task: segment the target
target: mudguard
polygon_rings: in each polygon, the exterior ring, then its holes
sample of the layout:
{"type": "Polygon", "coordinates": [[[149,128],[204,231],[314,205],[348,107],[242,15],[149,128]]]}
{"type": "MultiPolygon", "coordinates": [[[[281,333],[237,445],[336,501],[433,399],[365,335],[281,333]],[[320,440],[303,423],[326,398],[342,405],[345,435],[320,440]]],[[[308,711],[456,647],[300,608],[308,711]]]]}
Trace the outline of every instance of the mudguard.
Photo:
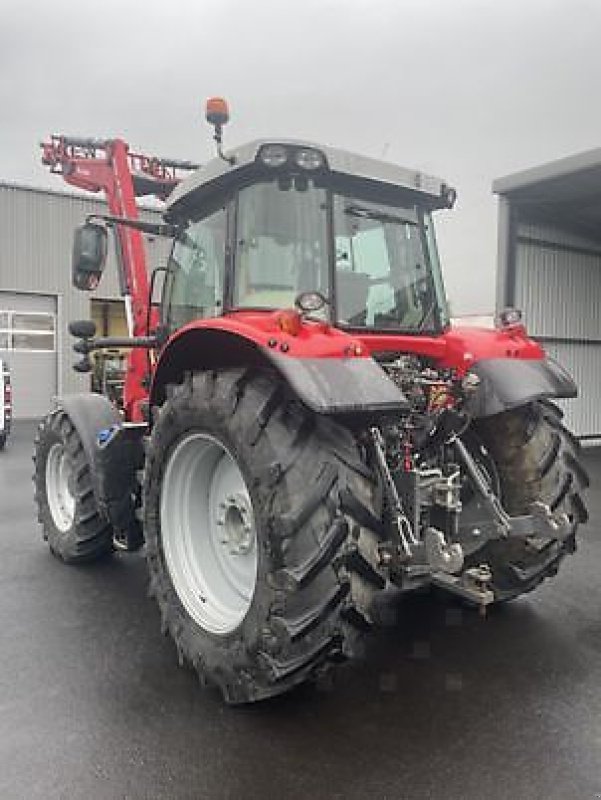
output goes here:
{"type": "Polygon", "coordinates": [[[402,411],[408,407],[408,402],[402,392],[369,355],[349,355],[353,348],[361,349],[360,342],[334,328],[324,330],[318,326],[307,326],[296,337],[285,333],[276,326],[277,315],[255,314],[251,321],[241,316],[195,322],[177,331],[161,353],[154,375],[150,396],[150,405],[160,404],[165,399],[165,387],[170,383],[180,382],[187,371],[248,366],[272,366],[283,376],[303,403],[316,413],[330,414],[385,413],[402,411]]]}
{"type": "Polygon", "coordinates": [[[121,422],[120,414],[104,395],[89,392],[62,396],[58,400],[56,405],[67,413],[81,438],[82,444],[90,465],[94,464],[98,432],[121,422]]]}
{"type": "Polygon", "coordinates": [[[327,358],[308,358],[296,359],[287,357],[266,349],[265,354],[283,376],[300,399],[312,410],[321,414],[347,414],[397,412],[405,410],[410,406],[407,399],[396,385],[388,377],[375,361],[370,358],[339,359],[327,358]]]}
{"type": "Polygon", "coordinates": [[[93,393],[68,395],[59,399],[58,406],[67,413],[81,440],[92,474],[92,487],[99,512],[118,531],[130,531],[136,527],[134,496],[136,485],[136,471],[141,465],[143,458],[141,435],[146,425],[124,425],[118,412],[105,396],[93,393]]]}
{"type": "Polygon", "coordinates": [[[480,360],[470,368],[468,373],[476,376],[481,380],[470,401],[470,409],[474,417],[491,416],[526,404],[535,400],[549,398],[573,398],[577,396],[577,387],[567,372],[553,359],[526,359],[493,358],[480,360]]]}

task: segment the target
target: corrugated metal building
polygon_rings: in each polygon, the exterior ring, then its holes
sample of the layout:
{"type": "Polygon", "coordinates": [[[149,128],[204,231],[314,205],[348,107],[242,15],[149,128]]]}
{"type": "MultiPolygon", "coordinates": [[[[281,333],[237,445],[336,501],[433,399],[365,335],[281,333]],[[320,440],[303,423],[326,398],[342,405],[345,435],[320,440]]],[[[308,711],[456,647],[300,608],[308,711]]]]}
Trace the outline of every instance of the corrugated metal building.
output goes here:
{"type": "MultiPolygon", "coordinates": [[[[71,286],[71,252],[74,230],[91,213],[107,213],[106,204],[94,198],[0,182],[0,356],[8,361],[12,369],[15,418],[38,418],[47,411],[55,394],[89,389],[90,377],[73,372],[71,365],[77,357],[71,350],[72,340],[67,331],[69,320],[94,318],[105,328],[98,333],[122,333],[124,317],[112,251],[99,289],[90,294],[76,290],[71,286]]],[[[166,264],[169,242],[146,237],[150,267],[166,264]]],[[[159,212],[146,209],[141,217],[156,218],[159,212]]]]}
{"type": "Polygon", "coordinates": [[[601,298],[601,148],[496,180],[492,188],[499,196],[499,247],[497,289],[497,309],[512,306],[523,309],[529,333],[542,342],[548,353],[569,370],[579,387],[579,398],[565,404],[568,425],[580,437],[601,438],[601,316],[598,311],[601,298]]]}

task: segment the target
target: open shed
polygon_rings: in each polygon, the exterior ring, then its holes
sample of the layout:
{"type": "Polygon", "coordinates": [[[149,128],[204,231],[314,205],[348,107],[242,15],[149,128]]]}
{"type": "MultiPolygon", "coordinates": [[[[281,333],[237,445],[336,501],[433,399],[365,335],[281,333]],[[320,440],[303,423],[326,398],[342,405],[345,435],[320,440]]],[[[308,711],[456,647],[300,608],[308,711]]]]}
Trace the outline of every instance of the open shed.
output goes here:
{"type": "Polygon", "coordinates": [[[497,310],[509,306],[522,308],[529,333],[543,344],[548,353],[569,371],[579,386],[579,398],[565,403],[568,426],[581,438],[601,438],[601,147],[495,180],[492,189],[499,197],[498,238],[497,310]]]}

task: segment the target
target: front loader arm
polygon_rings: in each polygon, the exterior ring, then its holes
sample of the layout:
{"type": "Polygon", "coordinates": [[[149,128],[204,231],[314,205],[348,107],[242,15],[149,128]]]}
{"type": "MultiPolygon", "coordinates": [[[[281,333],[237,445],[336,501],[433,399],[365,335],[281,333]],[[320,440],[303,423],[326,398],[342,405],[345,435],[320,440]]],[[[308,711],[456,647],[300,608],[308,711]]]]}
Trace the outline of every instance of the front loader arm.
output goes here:
{"type": "MultiPolygon", "coordinates": [[[[85,138],[53,135],[49,141],[42,143],[42,161],[53,173],[61,175],[67,184],[94,193],[103,192],[111,215],[138,220],[137,197],[152,195],[164,201],[180,180],[179,172],[194,169],[198,166],[190,162],[156,158],[130,152],[128,144],[120,139],[85,138]]],[[[117,224],[115,228],[116,254],[120,291],[124,301],[129,337],[146,336],[149,319],[151,329],[159,322],[155,311],[148,308],[149,300],[148,268],[142,235],[139,230],[117,224]]],[[[130,352],[124,390],[125,416],[131,420],[141,420],[141,405],[147,398],[147,379],[148,362],[146,353],[134,349],[130,352]]]]}

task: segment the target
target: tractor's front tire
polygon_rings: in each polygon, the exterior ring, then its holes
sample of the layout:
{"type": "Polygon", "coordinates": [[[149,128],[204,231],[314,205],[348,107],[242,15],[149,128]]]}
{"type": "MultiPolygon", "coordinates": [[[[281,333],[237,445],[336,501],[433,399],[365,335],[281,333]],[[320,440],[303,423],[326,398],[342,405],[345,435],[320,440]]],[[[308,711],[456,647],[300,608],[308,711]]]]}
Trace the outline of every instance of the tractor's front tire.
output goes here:
{"type": "Polygon", "coordinates": [[[576,532],[579,525],[589,518],[581,495],[588,485],[588,478],[580,459],[580,445],[563,424],[561,410],[550,402],[540,401],[478,421],[476,432],[485,445],[495,465],[500,483],[501,499],[505,508],[510,515],[528,514],[533,503],[540,500],[551,508],[551,512],[565,512],[570,522],[570,531],[564,541],[509,538],[491,542],[472,557],[475,563],[488,563],[492,572],[491,587],[498,601],[510,600],[533,589],[547,577],[554,575],[564,557],[576,549],[576,532]]]}
{"type": "Polygon", "coordinates": [[[326,665],[349,655],[360,631],[367,623],[372,595],[385,584],[375,567],[376,505],[373,477],[361,458],[355,439],[347,429],[309,413],[277,377],[246,370],[195,373],[174,389],[158,415],[148,447],[144,486],[144,515],[151,594],[158,600],[164,629],[175,641],[181,663],[187,661],[197,670],[202,682],[217,686],[229,703],[247,703],[282,693],[311,678],[326,665]]]}
{"type": "Polygon", "coordinates": [[[50,414],[40,423],[35,440],[34,461],[34,494],[44,538],[55,556],[70,564],[93,561],[105,556],[113,550],[113,527],[100,515],[93,491],[91,469],[80,437],[68,414],[60,408],[50,414]]]}

